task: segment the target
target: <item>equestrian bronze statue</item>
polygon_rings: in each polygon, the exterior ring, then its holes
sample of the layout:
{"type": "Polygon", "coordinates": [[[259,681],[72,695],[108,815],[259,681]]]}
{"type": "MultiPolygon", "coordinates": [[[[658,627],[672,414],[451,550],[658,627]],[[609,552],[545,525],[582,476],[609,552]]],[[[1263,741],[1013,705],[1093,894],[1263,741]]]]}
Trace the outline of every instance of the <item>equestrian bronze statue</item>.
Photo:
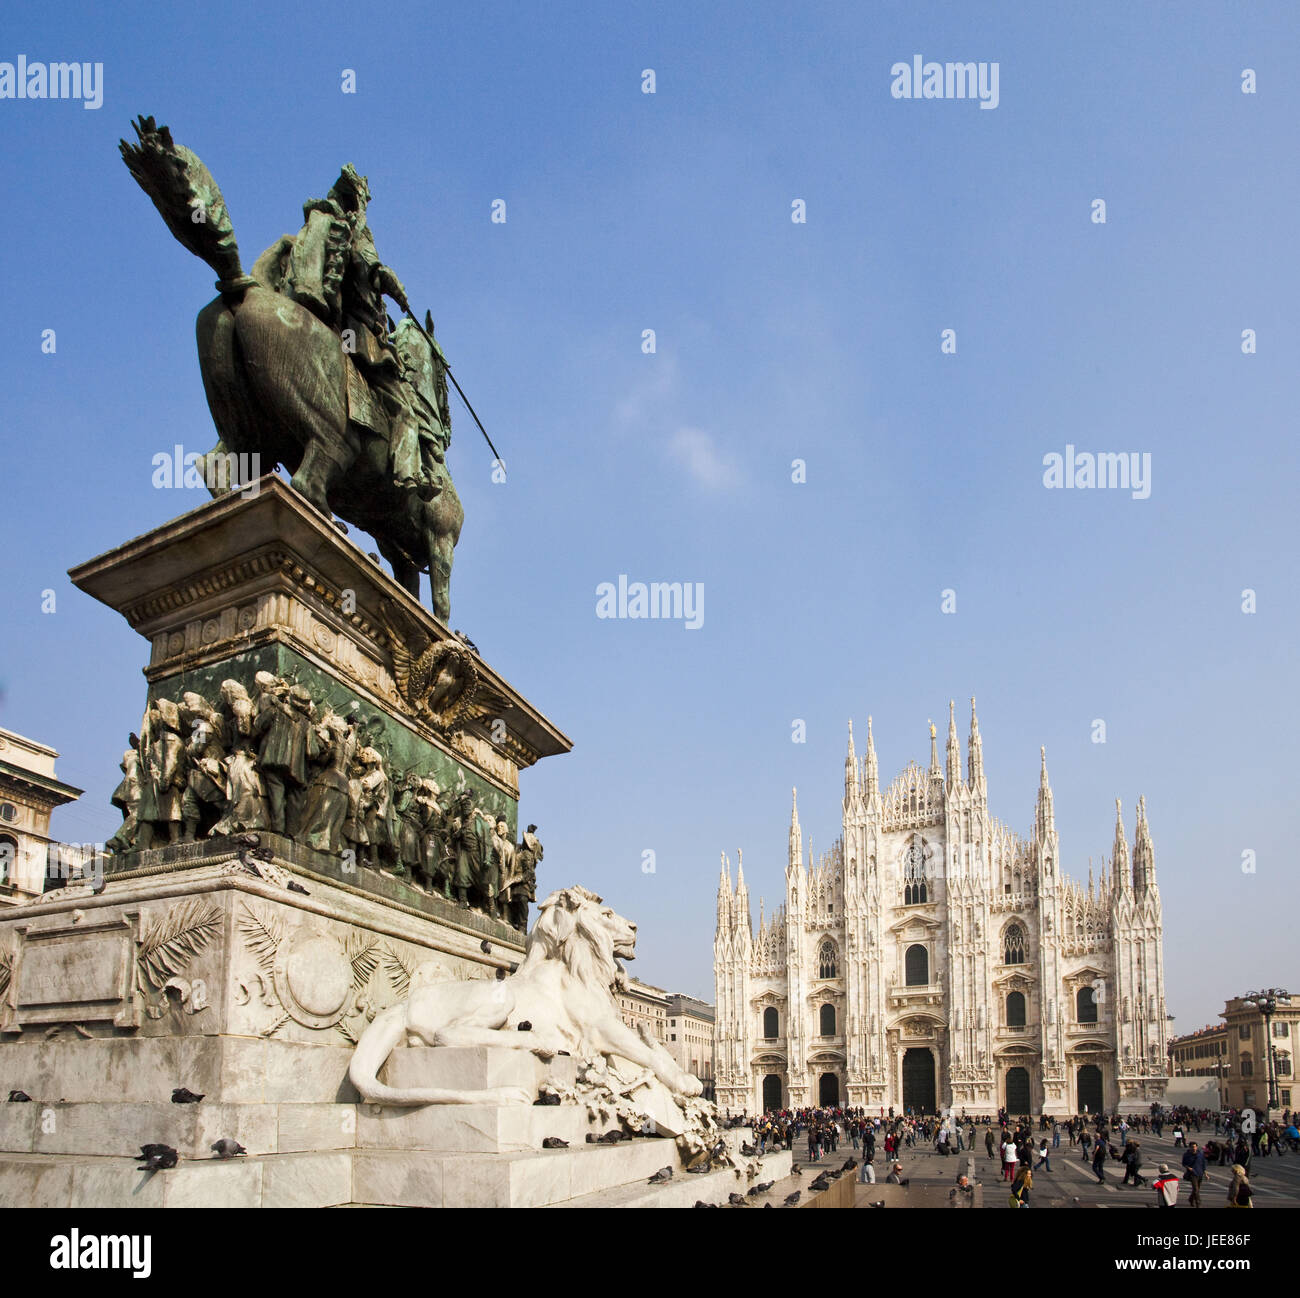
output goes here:
{"type": "Polygon", "coordinates": [[[123,159],[176,238],[217,272],[219,295],[198,314],[196,331],[202,377],[219,440],[204,459],[205,480],[215,495],[232,488],[232,457],[257,454],[268,468],[284,464],[295,489],[321,511],[336,515],[371,534],[400,584],[419,599],[419,573],[429,572],[433,612],[448,621],[450,572],[464,514],[445,461],[451,433],[446,360],[433,335],[433,320],[416,321],[397,275],[380,261],[367,221],[368,185],[349,163],[325,198],[305,203],[303,228],[274,242],[245,273],[229,215],[217,184],[201,160],[148,117],[133,124],[139,144],[120,143],[123,159]],[[395,302],[405,317],[395,326],[386,313],[385,298],[395,302]]]}

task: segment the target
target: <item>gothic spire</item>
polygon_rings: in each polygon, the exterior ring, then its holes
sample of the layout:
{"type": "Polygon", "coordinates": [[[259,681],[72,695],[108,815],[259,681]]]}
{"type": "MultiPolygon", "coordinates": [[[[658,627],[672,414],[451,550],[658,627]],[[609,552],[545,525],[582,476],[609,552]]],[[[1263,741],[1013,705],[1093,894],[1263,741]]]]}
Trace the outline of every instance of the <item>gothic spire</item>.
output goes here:
{"type": "Polygon", "coordinates": [[[930,758],[930,768],[929,773],[932,779],[942,779],[942,774],[939,764],[937,749],[937,730],[932,720],[929,724],[931,753],[930,758]]]}
{"type": "Polygon", "coordinates": [[[1140,895],[1155,888],[1155,877],[1154,852],[1146,817],[1144,796],[1140,796],[1138,801],[1137,818],[1133,856],[1133,879],[1135,892],[1140,895]]]}
{"type": "Polygon", "coordinates": [[[859,795],[859,776],[853,736],[852,719],[848,723],[848,745],[845,763],[845,799],[846,805],[856,801],[859,795]]]}
{"type": "Polygon", "coordinates": [[[960,750],[955,719],[955,709],[954,702],[950,699],[950,713],[946,752],[946,779],[949,790],[960,783],[960,750]]]}
{"type": "Polygon", "coordinates": [[[1131,883],[1129,860],[1129,854],[1122,817],[1122,806],[1120,798],[1116,798],[1116,824],[1112,859],[1113,875],[1116,887],[1121,891],[1130,891],[1131,883]]]}
{"type": "Polygon", "coordinates": [[[789,852],[788,863],[791,868],[802,864],[803,851],[802,842],[802,833],[799,821],[797,807],[797,788],[792,788],[792,816],[789,837],[789,852]]]}
{"type": "Polygon", "coordinates": [[[982,744],[976,712],[975,698],[971,697],[971,720],[968,744],[968,772],[969,784],[973,791],[978,791],[985,782],[982,753],[982,744]]]}
{"type": "Polygon", "coordinates": [[[1040,783],[1036,807],[1036,832],[1040,842],[1050,835],[1055,834],[1053,794],[1050,787],[1045,755],[1045,746],[1040,749],[1041,764],[1040,783]]]}
{"type": "Polygon", "coordinates": [[[744,879],[743,868],[743,855],[742,850],[738,848],[738,874],[736,890],[737,899],[743,894],[747,895],[747,891],[744,879]]]}
{"type": "Polygon", "coordinates": [[[869,714],[868,719],[867,750],[864,760],[865,780],[865,796],[868,801],[879,795],[879,779],[878,766],[872,731],[872,719],[869,714]]]}

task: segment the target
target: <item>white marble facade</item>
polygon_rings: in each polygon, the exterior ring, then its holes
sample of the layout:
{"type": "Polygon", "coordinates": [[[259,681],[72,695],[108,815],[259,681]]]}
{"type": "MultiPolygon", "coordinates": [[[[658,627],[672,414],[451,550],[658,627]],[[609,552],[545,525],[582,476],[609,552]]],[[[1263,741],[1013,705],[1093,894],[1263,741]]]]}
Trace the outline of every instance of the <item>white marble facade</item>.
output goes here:
{"type": "Polygon", "coordinates": [[[977,1116],[1005,1106],[1016,1114],[1142,1109],[1165,1096],[1166,1054],[1162,913],[1144,801],[1139,798],[1134,844],[1127,843],[1118,800],[1113,855],[1086,887],[1063,875],[1044,754],[1031,834],[1024,839],[990,815],[979,728],[973,699],[965,773],[951,704],[945,769],[940,766],[935,728],[930,726],[930,767],[912,763],[882,791],[869,718],[866,756],[858,762],[850,723],[840,840],[817,862],[805,855],[796,799],[792,815],[783,904],[754,930],[742,861],[734,888],[725,856],[719,885],[715,944],[717,1097],[720,1106],[733,1111],[826,1104],[932,1111],[949,1105],[977,1116]]]}

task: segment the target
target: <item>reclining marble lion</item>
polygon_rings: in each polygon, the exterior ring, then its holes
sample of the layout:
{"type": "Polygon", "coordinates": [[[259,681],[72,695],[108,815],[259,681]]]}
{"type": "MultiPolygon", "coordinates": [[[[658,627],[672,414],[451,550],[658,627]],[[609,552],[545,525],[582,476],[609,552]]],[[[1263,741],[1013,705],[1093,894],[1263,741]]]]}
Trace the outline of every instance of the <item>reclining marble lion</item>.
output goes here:
{"type": "Polygon", "coordinates": [[[430,982],[417,971],[406,1000],[380,1013],[360,1037],[349,1066],[349,1077],[364,1101],[385,1105],[533,1103],[536,1094],[518,1087],[467,1090],[389,1087],[377,1079],[392,1050],[403,1044],[433,1046],[486,1046],[528,1050],[545,1060],[565,1051],[581,1062],[600,1059],[612,1067],[621,1061],[642,1072],[643,1090],[656,1091],[661,1085],[676,1103],[701,1095],[702,1082],[682,1070],[663,1046],[628,1027],[620,1016],[614,990],[620,971],[617,961],[635,957],[636,927],[583,887],[575,886],[555,892],[540,903],[538,919],[527,940],[525,960],[514,975],[495,981],[430,982]],[[532,1030],[517,1030],[526,1021],[532,1030]]]}

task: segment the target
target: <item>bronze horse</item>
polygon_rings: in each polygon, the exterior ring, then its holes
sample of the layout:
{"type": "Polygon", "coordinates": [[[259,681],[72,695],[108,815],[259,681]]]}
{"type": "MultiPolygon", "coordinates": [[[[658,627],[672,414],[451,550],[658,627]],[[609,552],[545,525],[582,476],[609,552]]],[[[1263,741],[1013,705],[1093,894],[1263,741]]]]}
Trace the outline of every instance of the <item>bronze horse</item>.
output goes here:
{"type": "Polygon", "coordinates": [[[416,391],[435,450],[430,501],[395,485],[389,470],[389,415],[341,344],[339,335],[304,306],[280,291],[285,261],[295,239],[287,234],[265,251],[248,274],[244,273],[224,200],[209,171],[191,151],[174,143],[168,129],[143,116],[134,124],[140,144],[120,143],[124,161],[178,240],[218,272],[220,295],[199,312],[196,332],[204,390],[220,439],[204,461],[213,470],[206,479],[214,495],[231,487],[220,478],[218,456],[259,454],[264,465],[284,465],[292,474],[291,485],[323,513],[333,513],[373,535],[399,584],[419,598],[419,572],[429,571],[433,611],[445,623],[450,617],[449,585],[454,550],[463,522],[463,510],[444,460],[450,432],[438,362],[427,336],[411,319],[403,320],[390,336],[416,391]]]}

